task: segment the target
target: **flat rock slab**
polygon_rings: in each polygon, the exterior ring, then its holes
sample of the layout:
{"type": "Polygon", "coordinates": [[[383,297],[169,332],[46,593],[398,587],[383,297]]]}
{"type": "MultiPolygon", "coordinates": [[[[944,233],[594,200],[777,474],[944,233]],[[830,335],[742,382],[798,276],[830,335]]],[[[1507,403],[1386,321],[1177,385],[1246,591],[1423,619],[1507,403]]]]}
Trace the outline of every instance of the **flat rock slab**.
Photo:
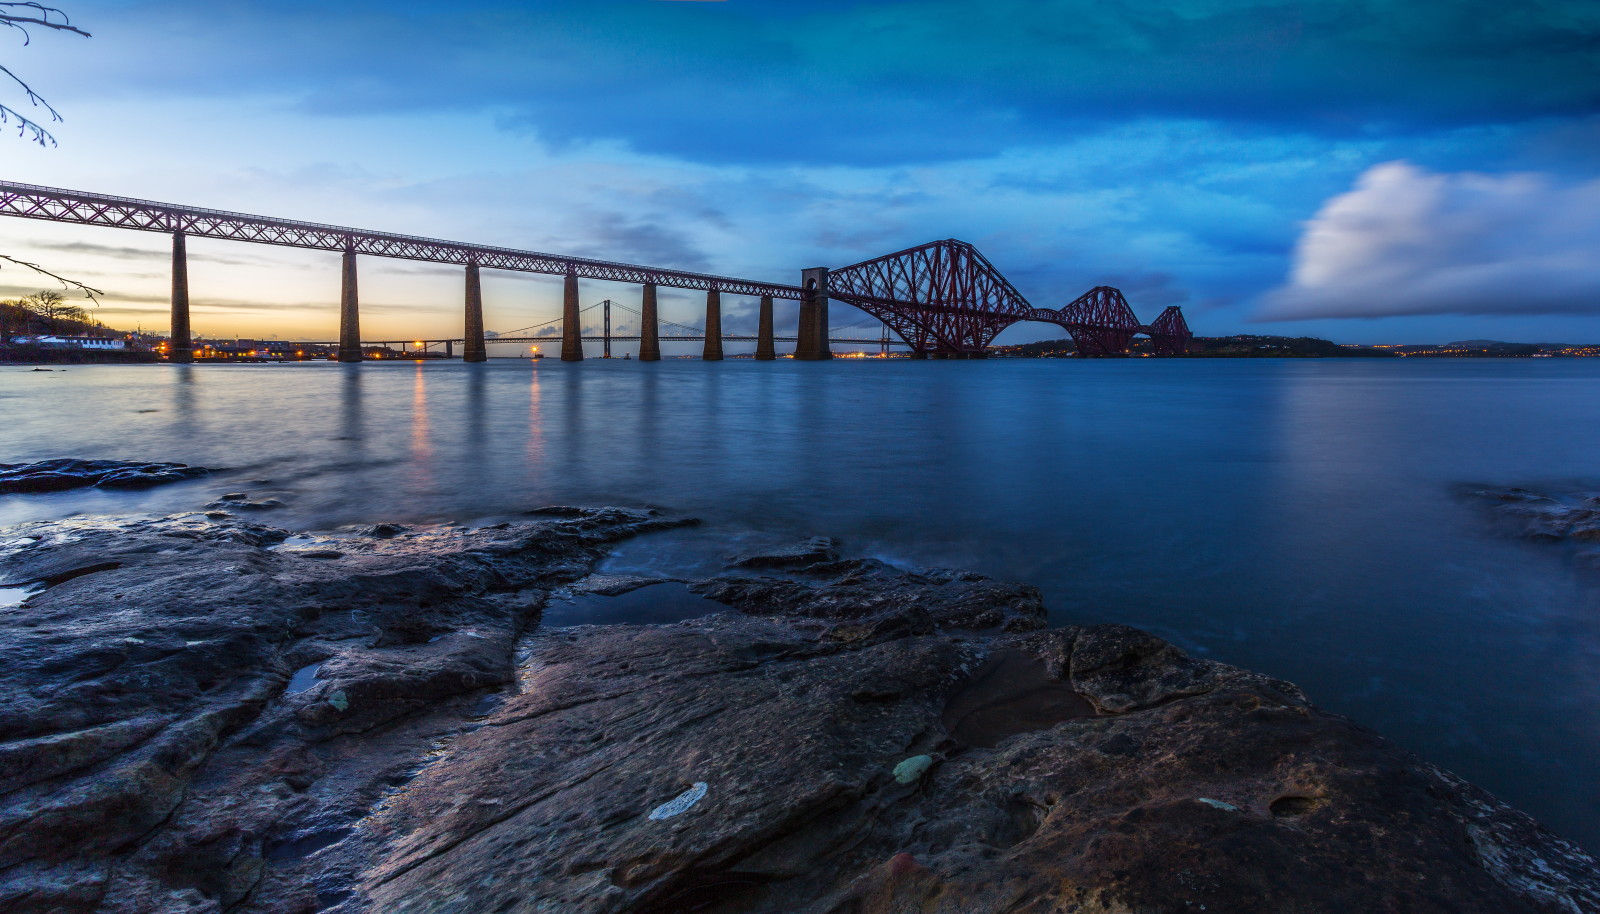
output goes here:
{"type": "Polygon", "coordinates": [[[145,488],[205,476],[210,470],[178,463],[151,463],[61,458],[25,464],[0,464],[0,494],[53,492],[88,487],[113,488],[145,488]]]}
{"type": "Polygon", "coordinates": [[[672,624],[538,627],[545,597],[589,578],[615,541],[681,522],[638,510],[562,508],[529,523],[479,528],[420,526],[343,534],[333,556],[280,548],[292,533],[240,520],[79,518],[0,532],[5,583],[44,586],[0,615],[7,660],[0,670],[0,909],[8,912],[400,912],[555,912],[879,914],[910,912],[1297,912],[1600,912],[1600,865],[1498,800],[1312,704],[1291,684],[1192,656],[1146,633],[1118,625],[1048,629],[1037,590],[951,570],[909,571],[837,556],[807,565],[801,577],[716,577],[693,587],[728,610],[672,624]]]}
{"type": "Polygon", "coordinates": [[[728,559],[730,567],[761,569],[802,568],[824,562],[838,561],[837,541],[830,537],[814,537],[805,541],[791,545],[741,553],[728,559]]]}

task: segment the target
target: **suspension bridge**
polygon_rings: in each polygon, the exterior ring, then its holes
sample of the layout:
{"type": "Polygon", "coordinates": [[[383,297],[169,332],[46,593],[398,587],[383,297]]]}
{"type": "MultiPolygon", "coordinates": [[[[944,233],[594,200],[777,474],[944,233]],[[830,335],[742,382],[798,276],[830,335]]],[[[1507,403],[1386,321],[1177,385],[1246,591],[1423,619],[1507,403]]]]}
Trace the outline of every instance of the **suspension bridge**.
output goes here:
{"type": "Polygon", "coordinates": [[[612,336],[608,316],[601,341],[638,340],[640,361],[659,361],[661,341],[701,341],[704,360],[722,360],[724,341],[753,338],[723,335],[722,294],[758,298],[755,359],[777,358],[773,321],[774,300],[797,301],[798,317],[792,356],[803,361],[829,359],[835,342],[884,342],[836,337],[827,320],[831,301],[852,305],[894,333],[914,358],[984,358],[995,336],[1014,323],[1029,321],[1057,324],[1072,336],[1080,356],[1126,356],[1136,335],[1148,336],[1157,355],[1182,355],[1192,336],[1179,307],[1169,307],[1148,324],[1141,323],[1119,289],[1100,285],[1057,308],[1033,306],[973,245],[953,239],[933,242],[844,267],[803,269],[798,286],[313,223],[11,182],[0,182],[0,215],[168,234],[172,240],[170,360],[189,361],[193,358],[187,261],[188,237],[215,238],[342,253],[338,361],[362,362],[357,258],[361,255],[457,265],[464,268],[464,332],[462,338],[436,342],[461,343],[464,361],[485,361],[488,343],[554,339],[546,336],[514,336],[559,323],[562,361],[584,359],[580,280],[628,283],[640,287],[637,335],[612,336]],[[563,276],[563,311],[560,319],[492,337],[485,332],[481,272],[487,269],[563,276]],[[660,319],[656,292],[661,286],[705,292],[705,324],[696,328],[660,319]],[[661,336],[662,323],[688,334],[661,336]]]}

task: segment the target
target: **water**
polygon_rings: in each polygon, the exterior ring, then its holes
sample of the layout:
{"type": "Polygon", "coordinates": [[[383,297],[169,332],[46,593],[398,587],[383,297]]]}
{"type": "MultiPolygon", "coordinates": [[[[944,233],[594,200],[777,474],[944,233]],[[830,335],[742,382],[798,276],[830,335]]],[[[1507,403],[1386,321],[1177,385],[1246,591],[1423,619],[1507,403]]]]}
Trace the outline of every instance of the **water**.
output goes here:
{"type": "Polygon", "coordinates": [[[325,661],[319,661],[299,668],[292,676],[285,690],[285,694],[298,694],[309,690],[316,684],[318,672],[325,661]]]}
{"type": "Polygon", "coordinates": [[[624,544],[607,570],[678,576],[714,569],[721,554],[756,542],[831,533],[853,554],[959,566],[1040,585],[1058,622],[1120,621],[1150,629],[1195,652],[1292,679],[1319,701],[1485,786],[1594,850],[1600,842],[1600,587],[1574,570],[1570,548],[1502,539],[1452,487],[1473,482],[1571,491],[1600,488],[1600,360],[1197,360],[769,363],[631,362],[204,366],[76,366],[52,374],[0,367],[1,462],[64,456],[180,461],[229,469],[208,479],[140,492],[84,492],[0,499],[0,522],[104,512],[191,510],[229,491],[288,504],[250,519],[319,532],[348,523],[492,519],[550,503],[653,505],[706,518],[707,527],[624,544]]]}
{"type": "Polygon", "coordinates": [[[584,624],[665,624],[729,611],[728,607],[692,592],[683,583],[660,583],[639,588],[614,596],[586,594],[564,599],[551,599],[543,611],[540,624],[551,627],[561,627],[584,624]]]}

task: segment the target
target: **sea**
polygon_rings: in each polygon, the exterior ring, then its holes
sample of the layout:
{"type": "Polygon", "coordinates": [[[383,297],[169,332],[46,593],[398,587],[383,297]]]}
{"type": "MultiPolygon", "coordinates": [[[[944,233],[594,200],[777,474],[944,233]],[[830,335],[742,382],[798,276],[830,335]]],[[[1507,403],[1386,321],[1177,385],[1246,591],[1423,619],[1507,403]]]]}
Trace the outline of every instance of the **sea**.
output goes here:
{"type": "Polygon", "coordinates": [[[845,552],[908,566],[953,566],[1039,586],[1056,624],[1125,623],[1152,631],[1194,653],[1295,681],[1316,701],[1490,790],[1591,851],[1600,851],[1600,577],[1583,566],[1581,545],[1520,540],[1495,525],[1473,488],[1515,486],[1551,493],[1600,492],[1600,359],[1197,359],[917,361],[898,359],[667,361],[590,361],[499,359],[478,365],[444,362],[0,367],[0,463],[71,457],[174,461],[217,469],[209,478],[155,489],[0,496],[0,525],[93,514],[193,512],[226,492],[285,503],[251,519],[309,533],[374,522],[490,524],[548,504],[647,506],[704,520],[702,526],[621,543],[606,570],[677,576],[715,573],[731,551],[818,535],[836,536],[845,552]]]}

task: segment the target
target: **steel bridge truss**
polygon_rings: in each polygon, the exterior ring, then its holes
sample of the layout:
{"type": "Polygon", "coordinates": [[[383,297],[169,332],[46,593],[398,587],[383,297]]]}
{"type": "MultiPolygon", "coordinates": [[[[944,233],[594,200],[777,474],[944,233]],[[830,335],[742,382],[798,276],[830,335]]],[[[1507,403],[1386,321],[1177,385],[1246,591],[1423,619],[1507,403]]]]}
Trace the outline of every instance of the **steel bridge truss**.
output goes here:
{"type": "MultiPolygon", "coordinates": [[[[345,253],[345,292],[340,336],[360,360],[353,273],[356,254],[467,266],[469,349],[475,341],[482,360],[481,293],[474,293],[479,268],[566,276],[570,344],[581,359],[581,344],[576,327],[577,278],[586,278],[642,285],[653,303],[654,286],[707,291],[708,321],[720,315],[720,294],[763,297],[769,326],[771,298],[801,301],[801,348],[810,340],[819,351],[796,352],[799,358],[827,358],[820,327],[808,338],[806,321],[825,318],[817,297],[798,287],[689,272],[289,220],[18,183],[0,182],[0,215],[172,234],[175,264],[181,265],[186,235],[345,253]]],[[[997,334],[1015,322],[1029,320],[1059,324],[1073,336],[1080,356],[1126,355],[1135,334],[1149,334],[1157,354],[1183,354],[1192,336],[1178,307],[1169,307],[1150,325],[1141,325],[1119,289],[1099,285],[1060,309],[1035,308],[970,243],[945,239],[835,270],[805,271],[827,276],[823,296],[856,306],[891,327],[918,356],[982,356],[997,334]]],[[[187,339],[187,286],[174,266],[174,335],[187,339]]]]}
{"type": "Polygon", "coordinates": [[[1156,353],[1166,355],[1183,354],[1192,336],[1179,308],[1171,306],[1152,324],[1142,326],[1119,289],[1099,285],[1060,309],[1035,308],[969,243],[951,239],[926,244],[836,270],[828,274],[828,297],[854,305],[890,325],[918,355],[980,356],[1003,329],[1022,320],[1055,323],[1070,332],[1081,357],[1127,355],[1134,334],[1150,335],[1156,353]]]}
{"type": "Polygon", "coordinates": [[[797,300],[802,296],[799,287],[627,264],[280,219],[10,182],[0,182],[0,214],[52,221],[251,242],[284,246],[532,273],[538,273],[697,290],[797,300]]]}

